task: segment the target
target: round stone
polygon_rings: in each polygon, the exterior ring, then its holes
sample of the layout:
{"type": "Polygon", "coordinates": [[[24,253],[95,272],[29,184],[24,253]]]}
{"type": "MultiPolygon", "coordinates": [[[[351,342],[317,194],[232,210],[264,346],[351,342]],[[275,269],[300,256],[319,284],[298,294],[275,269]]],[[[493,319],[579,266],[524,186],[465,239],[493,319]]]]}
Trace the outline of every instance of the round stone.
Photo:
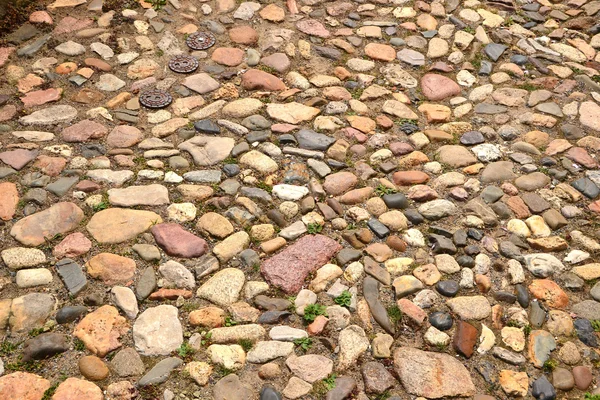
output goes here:
{"type": "Polygon", "coordinates": [[[443,312],[435,312],[430,315],[429,320],[432,326],[442,331],[449,330],[453,324],[453,320],[451,315],[447,313],[443,312]]]}
{"type": "Polygon", "coordinates": [[[436,285],[436,290],[441,294],[444,296],[449,297],[454,297],[458,292],[459,288],[459,284],[455,281],[447,280],[449,281],[439,281],[436,285]]]}

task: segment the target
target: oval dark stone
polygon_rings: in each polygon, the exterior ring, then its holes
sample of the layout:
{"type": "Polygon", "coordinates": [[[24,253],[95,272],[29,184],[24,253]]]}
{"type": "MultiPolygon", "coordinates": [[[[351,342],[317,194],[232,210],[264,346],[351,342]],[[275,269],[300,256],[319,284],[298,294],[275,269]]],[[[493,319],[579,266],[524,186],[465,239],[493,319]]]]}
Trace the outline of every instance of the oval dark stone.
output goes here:
{"type": "Polygon", "coordinates": [[[436,285],[436,290],[441,294],[444,296],[449,297],[453,297],[457,294],[459,290],[459,286],[458,282],[450,280],[446,280],[448,281],[439,281],[436,285]]]}
{"type": "Polygon", "coordinates": [[[76,320],[81,316],[87,313],[87,307],[83,306],[67,306],[62,308],[57,312],[56,316],[56,320],[58,324],[64,324],[72,322],[76,320]]]}
{"type": "Polygon", "coordinates": [[[445,331],[450,329],[453,324],[453,320],[452,316],[448,313],[439,311],[432,313],[429,317],[429,323],[436,328],[441,331],[445,331]]]}

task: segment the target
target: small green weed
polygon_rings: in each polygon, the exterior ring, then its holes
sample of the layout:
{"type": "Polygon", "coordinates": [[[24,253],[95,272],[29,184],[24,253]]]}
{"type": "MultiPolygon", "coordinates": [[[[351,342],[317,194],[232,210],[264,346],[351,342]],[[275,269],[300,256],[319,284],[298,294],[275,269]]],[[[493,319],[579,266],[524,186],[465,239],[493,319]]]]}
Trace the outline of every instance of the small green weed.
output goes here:
{"type": "Polygon", "coordinates": [[[38,328],[34,328],[29,331],[29,336],[31,337],[35,337],[39,335],[44,332],[44,329],[40,327],[38,328]]]}
{"type": "Polygon", "coordinates": [[[598,394],[592,395],[591,393],[587,392],[584,396],[584,400],[600,400],[600,395],[598,394]]]}
{"type": "Polygon", "coordinates": [[[103,201],[99,203],[94,205],[93,206],[92,208],[94,212],[96,212],[107,209],[109,207],[109,203],[105,201],[103,201]]]}
{"type": "Polygon", "coordinates": [[[475,29],[469,26],[467,26],[462,30],[468,33],[473,35],[474,33],[475,35],[475,29]]]}
{"type": "Polygon", "coordinates": [[[215,371],[218,376],[223,377],[224,377],[230,374],[234,373],[234,371],[230,369],[226,368],[222,366],[218,366],[215,371]]]}
{"type": "Polygon", "coordinates": [[[243,348],[245,352],[247,352],[253,347],[253,343],[251,340],[247,339],[240,339],[238,342],[239,345],[243,348]]]}
{"type": "Polygon", "coordinates": [[[531,333],[532,329],[533,328],[529,325],[527,325],[523,327],[523,330],[525,335],[529,335],[531,333]]]}
{"type": "Polygon", "coordinates": [[[323,228],[323,227],[321,224],[317,223],[309,223],[307,227],[307,230],[309,234],[316,234],[321,232],[323,228]]]}
{"type": "Polygon", "coordinates": [[[387,308],[387,312],[391,322],[395,324],[402,319],[402,315],[403,315],[401,311],[397,305],[393,305],[387,308]]]}
{"type": "Polygon", "coordinates": [[[0,355],[6,356],[10,355],[16,351],[18,345],[7,341],[3,341],[0,346],[0,355]]]}
{"type": "Polygon", "coordinates": [[[323,381],[328,390],[333,390],[331,389],[335,388],[335,381],[337,377],[336,373],[329,375],[327,378],[323,379],[323,381]]]}
{"type": "Polygon", "coordinates": [[[298,346],[303,350],[306,352],[307,351],[312,347],[313,342],[311,338],[306,337],[304,338],[295,339],[294,341],[294,344],[298,346]]]}
{"type": "Polygon", "coordinates": [[[304,310],[304,320],[308,322],[313,322],[317,316],[322,315],[326,316],[326,307],[315,303],[316,304],[311,304],[306,306],[304,310]]]}
{"type": "Polygon", "coordinates": [[[228,157],[223,160],[224,165],[225,164],[237,164],[238,162],[236,158],[232,157],[228,157]]]}
{"type": "Polygon", "coordinates": [[[178,355],[183,358],[186,358],[192,355],[195,351],[189,343],[185,342],[181,344],[181,345],[177,350],[178,355]]]}
{"type": "Polygon", "coordinates": [[[536,85],[529,83],[524,83],[524,84],[517,86],[521,89],[523,89],[527,91],[534,91],[539,89],[540,88],[536,85]]]}
{"type": "Polygon", "coordinates": [[[83,341],[77,338],[75,338],[73,343],[74,345],[74,349],[78,351],[84,351],[85,349],[85,345],[83,341]]]}
{"type": "Polygon", "coordinates": [[[153,9],[157,11],[163,8],[166,4],[166,0],[150,0],[150,1],[152,5],[153,9]]]}
{"type": "Polygon", "coordinates": [[[228,327],[234,326],[238,324],[238,323],[229,316],[226,316],[225,319],[225,326],[228,327]]]}
{"type": "Polygon", "coordinates": [[[339,305],[345,307],[350,307],[352,298],[352,294],[347,290],[344,290],[341,294],[334,299],[334,302],[339,305]]]}
{"type": "Polygon", "coordinates": [[[592,80],[597,83],[600,83],[600,75],[595,75],[591,77],[592,80]]]}
{"type": "Polygon", "coordinates": [[[375,190],[375,194],[380,197],[384,196],[385,195],[392,194],[397,192],[395,189],[391,188],[388,187],[381,184],[379,184],[375,190]]]}
{"type": "Polygon", "coordinates": [[[595,332],[600,332],[600,320],[590,320],[591,324],[595,332]]]}
{"type": "Polygon", "coordinates": [[[260,189],[264,190],[269,193],[272,193],[272,186],[262,181],[260,181],[256,183],[256,187],[257,187],[260,189]]]}
{"type": "Polygon", "coordinates": [[[543,370],[547,372],[551,372],[555,370],[558,366],[558,361],[553,359],[549,359],[545,361],[543,365],[543,370]]]}

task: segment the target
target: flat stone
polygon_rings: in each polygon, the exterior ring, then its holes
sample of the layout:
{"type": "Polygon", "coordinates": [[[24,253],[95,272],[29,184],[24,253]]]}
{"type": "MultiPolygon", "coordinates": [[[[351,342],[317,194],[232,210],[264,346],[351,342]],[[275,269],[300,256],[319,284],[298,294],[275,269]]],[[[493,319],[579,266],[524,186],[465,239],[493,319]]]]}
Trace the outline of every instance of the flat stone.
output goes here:
{"type": "Polygon", "coordinates": [[[144,232],[150,228],[155,224],[163,222],[159,214],[149,211],[115,208],[111,208],[95,213],[87,224],[86,228],[95,240],[101,243],[121,243],[129,240],[144,232]]]}
{"type": "Polygon", "coordinates": [[[118,311],[115,307],[108,305],[104,305],[91,313],[87,314],[77,325],[74,330],[73,335],[81,340],[85,344],[86,348],[99,357],[104,357],[107,353],[120,347],[119,337],[129,331],[125,318],[120,316],[118,311]]]}
{"type": "Polygon", "coordinates": [[[178,224],[172,223],[156,224],[151,228],[151,232],[159,246],[164,249],[167,254],[178,257],[188,258],[200,257],[208,251],[208,245],[205,240],[200,238],[185,230],[178,224]]]}
{"type": "Polygon", "coordinates": [[[176,307],[169,305],[160,305],[155,307],[149,308],[140,314],[133,326],[133,338],[136,350],[142,354],[147,356],[162,355],[167,355],[178,349],[183,342],[183,333],[181,324],[178,318],[178,311],[176,307]]]}
{"type": "Polygon", "coordinates": [[[271,284],[276,286],[289,293],[295,293],[299,291],[307,275],[322,266],[341,249],[341,246],[333,240],[321,235],[316,235],[312,236],[305,236],[292,245],[288,247],[280,253],[266,260],[261,266],[261,271],[266,280],[271,284]]]}
{"type": "Polygon", "coordinates": [[[156,184],[144,186],[131,186],[121,189],[112,189],[108,190],[108,200],[113,205],[124,207],[131,207],[140,205],[155,206],[169,204],[169,196],[168,189],[164,186],[156,184]]]}
{"type": "Polygon", "coordinates": [[[76,228],[83,219],[84,215],[82,210],[73,203],[65,202],[60,202],[43,211],[28,216],[18,221],[12,228],[10,233],[16,240],[25,245],[33,246],[37,246],[44,243],[48,239],[52,239],[55,235],[66,233],[76,228]]]}

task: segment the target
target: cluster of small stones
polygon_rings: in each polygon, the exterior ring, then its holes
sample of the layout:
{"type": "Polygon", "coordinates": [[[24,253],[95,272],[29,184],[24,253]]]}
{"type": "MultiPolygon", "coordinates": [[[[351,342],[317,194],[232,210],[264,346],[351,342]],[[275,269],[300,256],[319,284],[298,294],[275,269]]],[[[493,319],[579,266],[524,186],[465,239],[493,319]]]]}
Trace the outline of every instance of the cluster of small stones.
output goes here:
{"type": "Polygon", "coordinates": [[[421,399],[474,398],[597,399],[600,316],[600,166],[600,1],[596,0],[419,0],[255,1],[213,0],[55,0],[42,2],[26,23],[3,38],[0,47],[0,320],[0,400],[261,399],[421,399]],[[145,108],[139,96],[154,89],[169,93],[173,101],[161,109],[145,108]],[[216,43],[204,50],[190,50],[185,39],[197,32],[211,33],[216,43]],[[192,55],[200,65],[177,73],[168,64],[177,55],[192,55]]]}

